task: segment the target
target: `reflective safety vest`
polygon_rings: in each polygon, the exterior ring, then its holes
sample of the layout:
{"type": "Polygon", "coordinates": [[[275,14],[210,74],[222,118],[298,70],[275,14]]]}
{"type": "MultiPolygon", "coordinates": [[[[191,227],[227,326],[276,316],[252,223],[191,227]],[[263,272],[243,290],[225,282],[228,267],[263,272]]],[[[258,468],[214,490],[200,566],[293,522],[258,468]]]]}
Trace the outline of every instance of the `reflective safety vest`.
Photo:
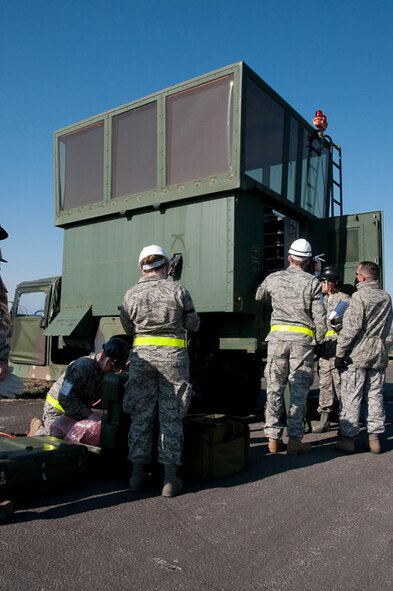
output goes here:
{"type": "Polygon", "coordinates": [[[48,393],[46,397],[46,401],[52,406],[61,412],[64,412],[64,410],[59,401],[50,394],[48,393]]]}
{"type": "Polygon", "coordinates": [[[329,330],[325,333],[325,338],[331,336],[338,336],[339,332],[340,331],[336,331],[333,329],[329,330]]]}
{"type": "Polygon", "coordinates": [[[142,336],[134,337],[133,346],[162,346],[182,348],[187,348],[187,342],[185,339],[166,337],[142,336]]]}
{"type": "Polygon", "coordinates": [[[270,329],[270,332],[275,332],[280,331],[287,332],[300,333],[305,334],[313,338],[315,338],[315,332],[310,329],[305,327],[294,325],[272,325],[270,329]]]}

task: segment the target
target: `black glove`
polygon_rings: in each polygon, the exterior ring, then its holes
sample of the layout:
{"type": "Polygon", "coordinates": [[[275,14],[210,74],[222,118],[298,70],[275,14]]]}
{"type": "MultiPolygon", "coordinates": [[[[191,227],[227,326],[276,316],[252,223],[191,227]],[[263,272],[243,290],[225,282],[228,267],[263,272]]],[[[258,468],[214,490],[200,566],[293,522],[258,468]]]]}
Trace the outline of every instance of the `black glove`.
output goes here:
{"type": "Polygon", "coordinates": [[[335,368],[343,370],[347,368],[347,363],[346,363],[344,358],[342,357],[337,357],[336,355],[335,360],[335,368]]]}
{"type": "Polygon", "coordinates": [[[323,344],[316,344],[314,347],[314,354],[316,359],[318,359],[321,357],[323,348],[323,344]]]}

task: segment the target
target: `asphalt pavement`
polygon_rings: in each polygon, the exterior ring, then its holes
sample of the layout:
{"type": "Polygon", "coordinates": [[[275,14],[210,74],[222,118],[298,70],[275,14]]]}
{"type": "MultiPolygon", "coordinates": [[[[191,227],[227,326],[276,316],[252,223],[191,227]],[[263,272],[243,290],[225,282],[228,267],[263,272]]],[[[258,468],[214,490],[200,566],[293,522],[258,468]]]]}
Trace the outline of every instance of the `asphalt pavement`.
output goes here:
{"type": "MultiPolygon", "coordinates": [[[[154,477],[142,493],[130,493],[127,489],[129,476],[128,469],[92,476],[84,488],[60,495],[36,499],[19,507],[12,518],[0,526],[0,591],[44,591],[78,589],[90,590],[123,589],[139,591],[238,591],[242,590],[309,591],[393,589],[393,496],[391,492],[393,479],[393,401],[389,401],[393,383],[389,367],[386,402],[387,420],[383,454],[375,456],[366,451],[366,433],[362,430],[356,455],[345,456],[334,449],[338,425],[324,435],[308,434],[304,438],[313,445],[312,452],[304,456],[270,455],[261,422],[251,423],[251,455],[249,465],[244,472],[227,478],[205,482],[185,481],[184,493],[172,499],[160,497],[161,482],[154,477]]],[[[27,429],[30,417],[41,414],[43,400],[0,400],[0,431],[21,433],[27,429]]]]}

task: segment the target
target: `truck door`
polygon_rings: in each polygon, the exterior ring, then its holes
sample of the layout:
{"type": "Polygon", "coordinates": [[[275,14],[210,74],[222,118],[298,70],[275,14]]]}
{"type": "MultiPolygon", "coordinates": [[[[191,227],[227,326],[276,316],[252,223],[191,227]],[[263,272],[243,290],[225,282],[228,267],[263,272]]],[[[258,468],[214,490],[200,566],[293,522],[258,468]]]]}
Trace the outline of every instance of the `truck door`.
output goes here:
{"type": "Polygon", "coordinates": [[[307,220],[306,234],[312,246],[314,254],[324,254],[323,258],[325,262],[323,266],[332,265],[338,268],[342,277],[344,291],[351,294],[354,290],[354,285],[357,267],[360,262],[365,260],[377,263],[381,270],[381,288],[383,284],[383,215],[381,211],[353,214],[316,220],[307,220]]]}
{"type": "Polygon", "coordinates": [[[37,282],[25,282],[17,286],[12,310],[13,330],[10,344],[11,350],[10,358],[12,363],[29,364],[42,366],[47,364],[47,337],[44,336],[44,330],[48,323],[49,316],[53,311],[53,295],[56,283],[49,280],[45,282],[41,280],[37,282]]]}

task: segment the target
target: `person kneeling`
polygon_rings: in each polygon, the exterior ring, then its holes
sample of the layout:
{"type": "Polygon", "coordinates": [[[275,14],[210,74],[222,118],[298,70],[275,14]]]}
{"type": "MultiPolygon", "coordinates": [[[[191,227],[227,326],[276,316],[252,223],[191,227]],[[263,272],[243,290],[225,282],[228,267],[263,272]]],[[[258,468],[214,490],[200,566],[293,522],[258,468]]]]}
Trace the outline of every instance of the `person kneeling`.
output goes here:
{"type": "Polygon", "coordinates": [[[101,352],[80,358],[70,363],[66,370],[58,380],[53,384],[46,397],[42,420],[38,418],[33,418],[27,436],[52,435],[58,437],[75,441],[75,437],[80,437],[79,441],[83,441],[84,431],[87,437],[90,429],[90,437],[88,442],[92,445],[92,431],[99,442],[100,430],[96,424],[100,419],[92,410],[92,406],[101,399],[104,378],[106,373],[120,371],[126,368],[130,350],[126,341],[120,338],[114,337],[105,343],[101,352]]]}

